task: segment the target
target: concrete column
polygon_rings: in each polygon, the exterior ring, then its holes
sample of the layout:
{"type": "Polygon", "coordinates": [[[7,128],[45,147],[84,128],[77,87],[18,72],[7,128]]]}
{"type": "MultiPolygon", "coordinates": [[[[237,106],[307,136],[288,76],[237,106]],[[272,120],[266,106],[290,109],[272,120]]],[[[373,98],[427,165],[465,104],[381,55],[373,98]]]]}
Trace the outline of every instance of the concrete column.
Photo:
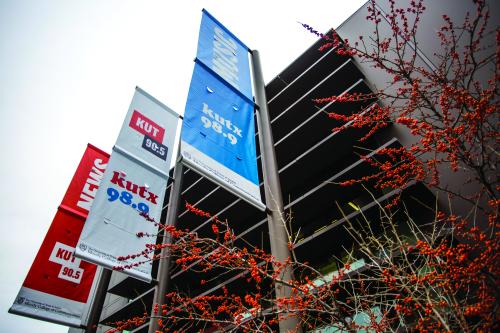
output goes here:
{"type": "MultiPolygon", "coordinates": [[[[169,289],[170,285],[170,271],[171,261],[169,248],[163,248],[161,251],[161,258],[159,261],[159,267],[157,277],[158,283],[155,290],[152,307],[156,304],[160,305],[159,313],[161,314],[161,305],[166,303],[165,295],[169,289]]],[[[165,225],[176,225],[179,212],[183,179],[184,175],[184,168],[181,162],[177,162],[174,171],[174,179],[169,199],[169,205],[165,225]]],[[[151,318],[149,326],[149,333],[154,333],[159,330],[158,319],[152,317],[155,316],[151,308],[151,318]]],[[[162,244],[166,244],[171,243],[172,239],[170,233],[164,233],[162,244]]]]}
{"type": "MultiPolygon", "coordinates": [[[[266,209],[270,239],[271,253],[278,261],[283,262],[292,257],[288,244],[288,236],[285,223],[284,207],[283,202],[273,139],[265,89],[259,55],[258,51],[253,50],[252,55],[253,77],[257,108],[257,118],[261,158],[264,182],[266,209]]],[[[280,321],[279,325],[281,333],[290,332],[302,332],[298,318],[291,317],[287,319],[280,321]]],[[[277,283],[275,285],[276,297],[281,298],[290,296],[291,292],[290,288],[281,284],[277,283]]],[[[290,267],[282,272],[281,278],[285,281],[289,281],[293,279],[293,273],[290,267]]]]}

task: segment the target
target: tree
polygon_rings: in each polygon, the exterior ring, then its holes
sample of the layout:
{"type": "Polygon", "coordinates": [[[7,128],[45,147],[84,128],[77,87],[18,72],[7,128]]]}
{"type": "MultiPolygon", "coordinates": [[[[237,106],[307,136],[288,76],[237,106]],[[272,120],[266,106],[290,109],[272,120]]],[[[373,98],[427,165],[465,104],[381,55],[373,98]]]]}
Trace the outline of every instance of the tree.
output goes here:
{"type": "MultiPolygon", "coordinates": [[[[471,204],[472,213],[466,217],[453,215],[453,200],[447,213],[443,212],[444,207],[428,207],[431,217],[426,223],[416,223],[402,201],[396,201],[387,206],[380,202],[377,222],[367,217],[350,221],[347,227],[355,245],[343,258],[334,258],[339,264],[329,271],[321,271],[309,264],[288,260],[281,263],[255,245],[237,246],[238,237],[227,222],[186,203],[191,213],[211,219],[211,235],[203,237],[194,232],[169,226],[159,226],[177,241],[171,244],[151,244],[142,253],[130,255],[156,260],[158,250],[166,246],[180,269],[196,272],[200,285],[207,289],[221,279],[238,281],[238,290],[228,286],[195,296],[174,290],[168,294],[168,304],[155,304],[154,313],[164,331],[216,330],[254,332],[270,332],[286,316],[297,316],[308,331],[329,327],[340,332],[434,331],[441,332],[488,332],[496,329],[500,318],[498,304],[499,295],[498,178],[496,170],[498,154],[498,82],[500,66],[500,29],[488,31],[489,13],[485,1],[474,1],[476,12],[466,16],[462,24],[456,25],[446,14],[437,36],[441,41],[442,51],[437,57],[440,61],[434,69],[418,63],[417,28],[425,9],[422,1],[412,1],[409,8],[397,8],[395,1],[390,1],[390,10],[386,17],[371,0],[367,19],[375,26],[373,36],[360,36],[358,41],[341,40],[338,35],[318,35],[324,38],[323,50],[334,48],[337,54],[354,57],[390,75],[392,79],[387,88],[370,94],[347,94],[316,99],[317,103],[331,102],[346,103],[366,99],[377,99],[381,102],[363,111],[349,114],[331,112],[328,116],[359,128],[368,128],[368,134],[359,140],[365,140],[381,129],[393,123],[407,128],[416,140],[408,147],[381,149],[373,157],[361,157],[377,168],[378,172],[344,182],[345,186],[374,181],[377,188],[405,189],[411,182],[422,182],[434,189],[464,199],[471,204]],[[464,173],[464,181],[476,184],[479,190],[472,196],[447,186],[442,177],[447,170],[464,173]],[[273,290],[275,281],[292,288],[292,297],[276,300],[273,290]],[[284,282],[279,274],[287,267],[293,267],[295,280],[284,282]],[[381,22],[387,19],[390,25],[390,35],[382,35],[381,22]],[[495,33],[494,51],[483,40],[495,33]],[[493,69],[487,81],[480,77],[489,66],[493,69]],[[474,224],[486,215],[482,229],[474,224]]],[[[144,316],[116,323],[117,329],[136,326],[150,319],[146,308],[144,316]]],[[[350,127],[340,126],[333,131],[346,131],[350,127]]],[[[290,238],[290,249],[295,246],[290,238]]]]}
{"type": "MultiPolygon", "coordinates": [[[[394,122],[405,127],[415,136],[415,142],[408,147],[390,148],[379,151],[376,155],[386,157],[383,163],[378,162],[376,157],[367,159],[381,171],[360,179],[348,181],[345,185],[376,178],[378,187],[403,188],[413,181],[421,181],[432,187],[460,196],[474,204],[482,196],[490,200],[498,200],[498,173],[496,169],[498,162],[498,130],[500,51],[500,29],[488,30],[490,19],[486,1],[474,0],[476,13],[467,13],[462,24],[457,25],[447,15],[443,15],[443,25],[437,33],[441,43],[440,53],[436,55],[440,62],[435,66],[420,62],[417,35],[419,23],[425,10],[423,0],[411,1],[410,8],[397,8],[395,0],[389,0],[390,11],[385,18],[375,1],[369,1],[367,20],[373,23],[374,31],[371,36],[360,36],[358,41],[341,40],[337,33],[331,36],[320,34],[304,23],[306,28],[325,39],[323,50],[334,48],[337,54],[353,56],[390,76],[392,80],[386,88],[371,94],[347,94],[316,99],[319,104],[335,101],[340,103],[377,98],[381,103],[360,113],[348,115],[331,112],[329,117],[349,123],[351,128],[369,128],[369,133],[360,140],[365,140],[379,130],[394,122]],[[462,171],[468,177],[465,182],[473,182],[480,185],[480,190],[472,197],[442,186],[443,170],[462,171]],[[390,27],[390,34],[382,34],[382,22],[386,18],[390,27]],[[496,38],[494,47],[484,40],[493,34],[496,38]]],[[[338,131],[347,130],[344,125],[333,130],[338,131]]]]}
{"type": "MultiPolygon", "coordinates": [[[[222,287],[219,291],[193,296],[188,293],[173,291],[169,293],[167,304],[155,304],[154,313],[164,332],[225,330],[231,332],[272,332],[285,315],[299,316],[303,326],[310,330],[334,326],[338,331],[353,332],[360,330],[384,332],[401,330],[451,332],[492,332],[498,320],[498,239],[476,227],[470,228],[467,221],[438,212],[427,225],[418,225],[408,216],[403,226],[395,217],[394,211],[380,206],[383,233],[378,233],[365,221],[351,222],[348,227],[357,249],[344,258],[345,264],[336,271],[324,274],[305,263],[279,262],[256,246],[239,247],[234,245],[238,237],[232,231],[227,222],[187,204],[187,208],[193,213],[212,220],[212,236],[202,237],[193,232],[168,226],[161,227],[179,241],[172,244],[151,244],[141,255],[148,254],[167,246],[180,269],[196,272],[201,286],[218,281],[222,277],[237,278],[240,282],[238,290],[222,287]],[[275,299],[273,292],[274,281],[292,287],[292,297],[275,299]],[[280,278],[280,272],[289,265],[293,266],[296,280],[284,281],[280,278]],[[282,268],[273,271],[272,266],[282,268]],[[454,237],[462,238],[459,243],[454,237]],[[405,228],[410,231],[403,234],[405,228]]],[[[138,326],[150,318],[145,308],[145,315],[112,324],[119,330],[138,326]]]]}

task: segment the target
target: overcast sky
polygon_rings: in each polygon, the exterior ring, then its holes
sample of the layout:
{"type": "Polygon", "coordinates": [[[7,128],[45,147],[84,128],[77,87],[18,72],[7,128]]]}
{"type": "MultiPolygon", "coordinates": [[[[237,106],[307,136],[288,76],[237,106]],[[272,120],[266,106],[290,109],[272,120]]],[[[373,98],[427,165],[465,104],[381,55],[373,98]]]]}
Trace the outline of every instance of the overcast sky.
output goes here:
{"type": "Polygon", "coordinates": [[[25,277],[84,151],[89,142],[110,153],[134,92],[136,84],[179,113],[183,111],[193,67],[202,7],[206,9],[251,48],[259,50],[266,83],[273,78],[315,41],[315,37],[303,29],[296,21],[305,22],[324,32],[332,27],[336,27],[360,7],[364,0],[296,1],[254,0],[250,1],[222,0],[215,1],[89,0],[0,0],[0,133],[1,137],[0,190],[0,332],[66,332],[67,328],[7,313],[25,277]]]}

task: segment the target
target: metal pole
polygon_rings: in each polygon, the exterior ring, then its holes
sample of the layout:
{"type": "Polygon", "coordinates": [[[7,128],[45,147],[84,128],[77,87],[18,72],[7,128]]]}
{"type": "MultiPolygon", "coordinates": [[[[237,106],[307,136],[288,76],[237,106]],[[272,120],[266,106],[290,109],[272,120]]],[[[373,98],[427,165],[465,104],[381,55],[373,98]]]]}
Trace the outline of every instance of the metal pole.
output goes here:
{"type": "MultiPolygon", "coordinates": [[[[292,257],[288,244],[288,237],[285,223],[283,202],[273,139],[270,118],[267,105],[267,101],[259,55],[258,51],[252,50],[252,60],[254,84],[256,100],[258,107],[256,111],[259,135],[259,140],[263,174],[264,182],[267,218],[269,230],[271,250],[272,255],[280,262],[284,262],[292,257]]],[[[279,321],[280,332],[302,332],[298,318],[294,317],[287,317],[289,318],[279,321]]],[[[290,297],[292,289],[279,283],[275,283],[276,298],[290,297]]],[[[285,268],[280,277],[285,281],[293,280],[293,273],[290,267],[285,268]]]]}
{"type": "Polygon", "coordinates": [[[101,272],[94,296],[89,313],[89,318],[85,329],[85,333],[95,333],[97,329],[99,322],[102,310],[111,276],[112,270],[107,269],[103,268],[101,272]]]}
{"type": "MultiPolygon", "coordinates": [[[[158,283],[155,289],[153,301],[153,306],[158,303],[160,310],[160,316],[161,314],[161,305],[166,303],[165,295],[169,289],[170,279],[170,268],[171,264],[170,251],[168,247],[164,247],[161,251],[157,276],[158,283]]],[[[179,210],[184,172],[184,168],[181,162],[177,160],[174,170],[174,176],[172,188],[169,199],[169,205],[165,225],[176,225],[179,210]]],[[[159,328],[157,315],[154,314],[152,309],[148,333],[155,333],[159,328]]],[[[171,234],[164,232],[162,243],[165,244],[171,243],[171,234]]]]}

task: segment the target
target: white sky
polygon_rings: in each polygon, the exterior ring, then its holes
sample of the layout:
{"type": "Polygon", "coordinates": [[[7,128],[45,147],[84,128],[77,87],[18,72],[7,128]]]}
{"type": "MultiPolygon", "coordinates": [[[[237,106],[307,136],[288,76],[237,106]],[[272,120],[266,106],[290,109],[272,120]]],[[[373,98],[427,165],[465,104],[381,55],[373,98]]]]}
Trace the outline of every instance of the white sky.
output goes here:
{"type": "Polygon", "coordinates": [[[179,113],[183,111],[193,67],[202,7],[206,9],[252,49],[259,49],[266,82],[272,79],[317,40],[296,22],[308,23],[323,32],[340,24],[366,1],[362,0],[272,1],[200,0],[172,1],[162,0],[0,0],[0,153],[2,157],[0,165],[0,332],[66,332],[67,328],[7,313],[26,275],[88,142],[110,152],[137,85],[179,113]]]}

